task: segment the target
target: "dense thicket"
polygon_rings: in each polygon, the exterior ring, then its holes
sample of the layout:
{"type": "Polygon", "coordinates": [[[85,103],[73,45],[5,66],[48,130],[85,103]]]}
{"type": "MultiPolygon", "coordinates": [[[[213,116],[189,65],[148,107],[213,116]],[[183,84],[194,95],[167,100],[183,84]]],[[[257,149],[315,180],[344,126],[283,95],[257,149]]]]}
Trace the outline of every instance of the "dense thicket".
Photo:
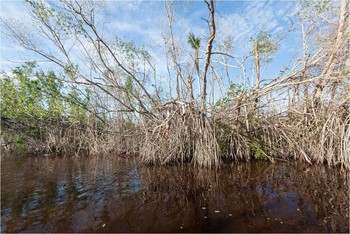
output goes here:
{"type": "Polygon", "coordinates": [[[53,73],[33,73],[27,66],[13,70],[13,76],[2,79],[2,146],[15,145],[21,152],[24,144],[27,150],[62,152],[86,152],[90,154],[137,154],[144,163],[191,162],[195,165],[217,167],[224,161],[257,159],[274,160],[302,159],[310,163],[316,162],[350,168],[350,121],[349,104],[350,100],[349,19],[349,1],[343,0],[335,3],[304,1],[300,3],[302,10],[294,17],[299,26],[303,46],[292,56],[290,61],[277,77],[264,79],[262,69],[271,62],[282,38],[276,39],[264,30],[251,40],[251,52],[241,58],[235,56],[231,38],[217,38],[216,14],[214,1],[205,1],[209,14],[208,21],[208,37],[202,39],[191,33],[187,40],[191,47],[191,51],[183,51],[173,31],[174,13],[171,3],[164,2],[168,25],[164,38],[165,64],[169,77],[160,77],[150,55],[145,48],[118,38],[111,39],[105,37],[95,18],[101,9],[100,2],[87,1],[83,2],[64,0],[47,3],[37,0],[27,0],[38,33],[47,40],[45,46],[38,43],[33,36],[21,31],[9,20],[2,20],[8,35],[19,42],[27,49],[40,55],[55,64],[63,78],[59,78],[53,73]],[[253,65],[252,74],[255,81],[252,85],[246,85],[249,76],[246,71],[248,65],[253,65]],[[228,71],[228,67],[240,71],[240,80],[233,80],[228,71]],[[214,43],[218,39],[225,41],[224,46],[214,43]],[[54,49],[55,53],[48,52],[47,45],[54,49]],[[205,50],[199,49],[204,41],[205,50]],[[321,28],[324,36],[317,34],[321,28]],[[74,47],[74,54],[69,51],[74,47]]]}
{"type": "Polygon", "coordinates": [[[63,85],[63,81],[52,72],[45,73],[37,68],[35,63],[28,63],[12,70],[11,75],[3,76],[0,81],[1,93],[1,135],[2,145],[4,152],[15,151],[20,154],[29,153],[40,153],[74,151],[82,149],[87,149],[79,145],[79,139],[83,133],[85,133],[90,125],[97,129],[101,123],[100,119],[103,120],[104,116],[95,116],[90,114],[87,110],[89,105],[93,104],[88,90],[81,90],[77,88],[69,88],[63,85]]]}

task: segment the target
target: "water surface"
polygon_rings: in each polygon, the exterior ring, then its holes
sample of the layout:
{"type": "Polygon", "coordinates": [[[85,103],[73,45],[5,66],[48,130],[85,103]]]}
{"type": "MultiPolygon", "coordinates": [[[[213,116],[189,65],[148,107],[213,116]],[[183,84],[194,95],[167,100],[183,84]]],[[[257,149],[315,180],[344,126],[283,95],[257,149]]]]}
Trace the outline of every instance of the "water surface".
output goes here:
{"type": "Polygon", "coordinates": [[[321,165],[309,165],[301,163],[290,163],[280,162],[272,164],[268,162],[239,163],[223,167],[218,171],[202,169],[193,169],[192,165],[172,166],[152,166],[138,165],[134,160],[114,157],[88,158],[51,157],[31,157],[23,159],[1,159],[1,232],[349,232],[349,180],[337,170],[327,168],[321,165]]]}

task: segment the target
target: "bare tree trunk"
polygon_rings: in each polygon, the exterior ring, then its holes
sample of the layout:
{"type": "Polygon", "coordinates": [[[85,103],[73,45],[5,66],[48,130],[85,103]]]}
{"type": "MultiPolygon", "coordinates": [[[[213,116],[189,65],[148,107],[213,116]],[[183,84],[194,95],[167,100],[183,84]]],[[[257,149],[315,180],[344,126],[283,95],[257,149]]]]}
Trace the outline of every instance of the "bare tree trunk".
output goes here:
{"type": "MultiPolygon", "coordinates": [[[[306,83],[304,85],[303,95],[304,101],[304,112],[307,112],[308,107],[309,103],[309,99],[308,94],[309,96],[308,88],[309,90],[309,85],[310,84],[306,83]]],[[[307,61],[304,61],[304,68],[302,76],[302,81],[306,80],[307,77],[306,76],[307,61]]],[[[300,87],[298,84],[298,88],[300,87]]]]}
{"type": "Polygon", "coordinates": [[[293,95],[291,101],[291,105],[290,107],[294,108],[295,106],[296,100],[297,102],[297,97],[298,93],[299,85],[297,85],[293,88],[294,90],[295,91],[291,94],[293,95]]]}
{"type": "MultiPolygon", "coordinates": [[[[308,46],[307,41],[307,35],[305,31],[305,27],[304,23],[301,18],[299,18],[301,26],[302,33],[303,39],[303,57],[304,67],[301,79],[302,79],[302,81],[306,80],[306,71],[309,57],[306,55],[308,54],[307,50],[308,46]]],[[[309,100],[308,93],[309,84],[305,82],[304,87],[303,93],[304,105],[304,112],[306,113],[308,109],[309,102],[307,101],[309,100]]]]}
{"type": "Polygon", "coordinates": [[[338,82],[334,82],[333,86],[332,84],[331,92],[330,101],[328,107],[329,108],[331,108],[334,102],[334,100],[337,90],[338,86],[338,82]]]}
{"type": "Polygon", "coordinates": [[[210,0],[210,4],[206,1],[208,8],[210,12],[210,31],[211,29],[210,35],[208,39],[207,45],[206,58],[204,68],[202,74],[201,79],[203,82],[201,93],[202,112],[205,113],[206,109],[206,105],[207,85],[207,71],[210,63],[210,59],[212,51],[212,46],[215,36],[216,31],[214,15],[215,12],[214,7],[214,1],[210,0]]]}
{"type": "Polygon", "coordinates": [[[349,17],[349,0],[341,0],[340,8],[339,21],[338,25],[336,38],[334,44],[333,50],[332,50],[327,63],[321,75],[319,80],[313,93],[312,98],[315,103],[318,103],[322,92],[327,83],[326,79],[332,72],[335,64],[335,60],[338,54],[339,50],[343,43],[345,38],[348,36],[348,31],[349,23],[348,25],[349,17]]]}
{"type": "Polygon", "coordinates": [[[199,77],[199,58],[198,49],[196,49],[195,52],[195,62],[196,70],[199,77]]]}
{"type": "Polygon", "coordinates": [[[190,98],[190,102],[191,104],[194,100],[193,89],[193,79],[191,75],[189,75],[187,79],[188,83],[188,87],[189,91],[190,95],[189,93],[190,98]]]}
{"type": "MultiPolygon", "coordinates": [[[[256,89],[260,88],[259,87],[260,81],[260,57],[259,53],[258,42],[256,41],[254,46],[255,62],[255,67],[256,83],[256,89]]],[[[257,97],[256,96],[255,103],[255,109],[257,109],[258,101],[259,103],[259,98],[257,97]]]]}
{"type": "Polygon", "coordinates": [[[166,10],[168,20],[168,24],[170,32],[171,46],[171,53],[173,61],[174,70],[176,74],[176,86],[177,98],[180,98],[180,84],[179,80],[180,76],[180,73],[177,66],[177,51],[175,47],[175,43],[174,39],[172,23],[173,19],[173,14],[171,11],[170,7],[168,6],[166,1],[164,1],[164,5],[166,10]]]}

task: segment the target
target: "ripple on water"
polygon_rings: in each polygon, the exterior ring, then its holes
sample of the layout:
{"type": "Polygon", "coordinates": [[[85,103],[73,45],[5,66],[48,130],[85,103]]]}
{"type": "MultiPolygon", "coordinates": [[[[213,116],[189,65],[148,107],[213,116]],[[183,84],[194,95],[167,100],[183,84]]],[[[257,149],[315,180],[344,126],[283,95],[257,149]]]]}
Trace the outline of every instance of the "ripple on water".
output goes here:
{"type": "Polygon", "coordinates": [[[132,160],[116,158],[87,158],[76,160],[68,158],[26,158],[21,162],[7,160],[1,163],[1,232],[83,232],[87,231],[107,232],[239,232],[348,232],[349,190],[347,177],[334,170],[318,165],[311,166],[301,163],[277,163],[273,164],[256,162],[235,164],[221,168],[220,174],[213,171],[193,168],[189,165],[160,167],[135,165],[132,160]]]}

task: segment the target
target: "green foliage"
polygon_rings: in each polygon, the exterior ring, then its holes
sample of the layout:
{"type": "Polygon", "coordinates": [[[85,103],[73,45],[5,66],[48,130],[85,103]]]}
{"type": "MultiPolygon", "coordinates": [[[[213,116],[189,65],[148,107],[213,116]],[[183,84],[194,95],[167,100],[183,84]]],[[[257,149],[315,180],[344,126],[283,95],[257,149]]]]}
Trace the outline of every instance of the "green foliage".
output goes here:
{"type": "Polygon", "coordinates": [[[132,81],[131,77],[128,77],[125,83],[125,87],[130,90],[131,90],[133,85],[132,86],[132,81]]]}
{"type": "MultiPolygon", "coordinates": [[[[125,82],[125,87],[129,92],[133,92],[133,85],[132,78],[129,76],[128,76],[125,82]]],[[[128,100],[132,101],[130,100],[132,100],[132,96],[129,94],[127,94],[128,98],[128,100]]]]}
{"type": "Polygon", "coordinates": [[[232,35],[229,35],[225,36],[221,44],[218,45],[218,48],[222,51],[227,52],[233,49],[234,48],[233,43],[234,39],[232,35]]]}
{"type": "Polygon", "coordinates": [[[83,20],[76,18],[70,13],[61,9],[57,8],[55,9],[54,7],[42,0],[24,0],[29,6],[34,15],[39,19],[44,22],[48,25],[55,27],[56,36],[62,37],[66,37],[73,33],[84,36],[86,39],[88,36],[83,26],[83,20]]]}
{"type": "Polygon", "coordinates": [[[219,107],[223,105],[232,103],[232,101],[242,93],[245,92],[243,85],[231,84],[230,84],[229,88],[226,94],[226,96],[219,100],[214,104],[218,107],[219,107]]]}
{"type": "Polygon", "coordinates": [[[47,74],[41,71],[37,72],[32,71],[36,68],[36,65],[32,63],[28,63],[13,70],[13,77],[8,76],[0,80],[0,82],[2,97],[1,103],[2,107],[2,115],[8,118],[17,119],[31,118],[32,119],[41,120],[51,118],[57,118],[63,114],[63,104],[61,90],[63,86],[62,81],[58,79],[52,71],[47,74]]]}
{"type": "Polygon", "coordinates": [[[254,142],[249,145],[250,147],[251,154],[254,159],[259,160],[268,160],[268,157],[264,150],[265,150],[264,147],[257,142],[256,141],[254,142]]]}
{"type": "Polygon", "coordinates": [[[188,38],[188,42],[192,48],[193,49],[195,50],[195,66],[198,74],[199,76],[199,58],[198,51],[200,46],[201,38],[199,37],[197,37],[193,34],[195,33],[190,32],[188,38]]]}
{"type": "Polygon", "coordinates": [[[190,32],[188,36],[188,42],[190,45],[194,50],[198,50],[200,46],[201,38],[199,37],[197,37],[193,34],[195,33],[190,32]]]}
{"type": "Polygon", "coordinates": [[[55,118],[59,118],[62,114],[64,110],[64,108],[63,103],[61,98],[62,94],[61,95],[61,90],[63,86],[62,81],[58,79],[57,78],[53,72],[49,72],[48,76],[42,73],[40,77],[40,79],[42,86],[43,92],[45,93],[46,101],[48,106],[47,113],[50,116],[55,118]]]}
{"type": "Polygon", "coordinates": [[[124,60],[129,62],[129,67],[135,71],[137,68],[138,61],[144,61],[152,59],[148,51],[142,46],[138,46],[132,41],[126,42],[119,38],[120,37],[115,37],[115,42],[116,40],[115,46],[122,55],[127,59],[124,60]]]}
{"type": "Polygon", "coordinates": [[[1,97],[0,101],[1,107],[1,133],[6,141],[13,143],[17,152],[21,154],[25,153],[26,147],[26,142],[31,139],[39,139],[44,135],[43,127],[51,124],[58,125],[63,121],[68,121],[72,123],[82,122],[86,121],[87,117],[86,106],[90,98],[81,98],[76,90],[71,90],[63,86],[63,82],[52,72],[45,73],[37,68],[36,63],[28,62],[21,66],[16,68],[12,71],[12,75],[3,74],[0,84],[1,97]]]}
{"type": "Polygon", "coordinates": [[[6,77],[1,79],[0,83],[1,89],[1,103],[2,111],[1,115],[10,118],[32,118],[39,119],[43,118],[44,113],[41,105],[43,97],[42,92],[42,88],[39,80],[32,73],[35,66],[36,65],[28,63],[23,66],[15,68],[13,72],[14,77],[6,77]]]}
{"type": "MultiPolygon", "coordinates": [[[[68,110],[68,120],[73,123],[78,123],[80,119],[81,120],[85,120],[86,116],[86,114],[84,110],[79,106],[72,105],[67,108],[68,110]]],[[[76,90],[74,90],[68,94],[68,100],[69,100],[73,103],[81,103],[81,100],[76,90]]]]}
{"type": "Polygon", "coordinates": [[[300,0],[300,3],[303,9],[306,10],[310,10],[314,11],[318,13],[326,12],[326,11],[330,10],[330,0],[316,0],[318,1],[312,0],[300,0]]]}
{"type": "Polygon", "coordinates": [[[350,74],[350,70],[343,70],[341,74],[342,76],[346,76],[350,74]]]}
{"type": "Polygon", "coordinates": [[[231,84],[230,83],[229,90],[227,93],[227,96],[230,97],[235,97],[241,94],[244,90],[244,89],[243,85],[231,84]]]}
{"type": "MultiPolygon", "coordinates": [[[[261,59],[264,59],[265,63],[266,61],[267,63],[272,61],[272,55],[273,55],[277,52],[278,48],[278,43],[273,39],[271,34],[270,34],[265,31],[261,31],[255,39],[252,38],[251,40],[254,44],[257,43],[259,55],[260,55],[261,59]]],[[[254,54],[254,51],[252,51],[252,54],[254,54]]]]}
{"type": "Polygon", "coordinates": [[[269,34],[265,31],[261,31],[257,38],[257,41],[260,54],[267,54],[274,53],[277,51],[277,47],[276,43],[273,42],[271,38],[271,34],[269,34]]]}
{"type": "MultiPolygon", "coordinates": [[[[140,46],[136,45],[133,41],[124,41],[118,37],[115,37],[115,44],[114,46],[121,56],[125,58],[124,62],[129,68],[132,72],[135,77],[136,73],[139,68],[138,64],[150,63],[151,57],[148,51],[143,47],[145,46],[140,46]]],[[[135,81],[131,75],[126,73],[126,77],[124,80],[124,87],[126,91],[123,97],[125,102],[132,106],[135,101],[132,94],[135,92],[135,81]]]]}
{"type": "Polygon", "coordinates": [[[21,155],[25,154],[26,153],[25,140],[26,142],[25,135],[21,134],[22,135],[15,135],[14,142],[15,147],[18,154],[21,155]]]}
{"type": "Polygon", "coordinates": [[[260,123],[261,125],[262,120],[263,119],[255,114],[257,113],[252,112],[254,113],[249,113],[248,116],[249,121],[250,125],[252,125],[254,127],[259,127],[260,123]]]}
{"type": "Polygon", "coordinates": [[[223,121],[216,120],[215,123],[217,129],[218,137],[218,141],[219,147],[221,152],[227,152],[229,146],[228,142],[227,142],[231,135],[233,130],[232,126],[231,126],[228,124],[221,122],[223,121]]]}

